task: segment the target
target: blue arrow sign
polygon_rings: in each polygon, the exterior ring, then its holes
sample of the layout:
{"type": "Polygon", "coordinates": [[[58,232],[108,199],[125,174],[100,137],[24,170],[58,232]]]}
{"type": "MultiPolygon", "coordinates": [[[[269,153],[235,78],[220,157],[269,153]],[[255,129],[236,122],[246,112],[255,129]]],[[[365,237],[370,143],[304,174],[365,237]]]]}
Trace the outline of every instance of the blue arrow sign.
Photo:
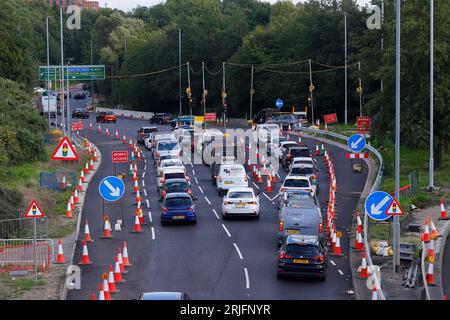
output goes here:
{"type": "Polygon", "coordinates": [[[386,212],[392,201],[393,197],[389,194],[383,191],[377,191],[370,194],[367,198],[365,202],[365,210],[368,215],[374,220],[379,221],[383,221],[391,217],[386,212]]]}
{"type": "Polygon", "coordinates": [[[277,99],[276,102],[276,107],[280,109],[282,108],[284,103],[283,104],[283,100],[279,99],[277,99]]]}
{"type": "Polygon", "coordinates": [[[110,202],[117,201],[122,197],[125,191],[125,187],[124,183],[120,178],[113,176],[108,176],[103,179],[99,185],[99,192],[103,199],[110,202]]]}
{"type": "Polygon", "coordinates": [[[365,137],[359,134],[354,134],[356,135],[352,135],[348,140],[348,145],[350,149],[354,152],[358,152],[364,149],[366,145],[366,142],[365,137]]]}

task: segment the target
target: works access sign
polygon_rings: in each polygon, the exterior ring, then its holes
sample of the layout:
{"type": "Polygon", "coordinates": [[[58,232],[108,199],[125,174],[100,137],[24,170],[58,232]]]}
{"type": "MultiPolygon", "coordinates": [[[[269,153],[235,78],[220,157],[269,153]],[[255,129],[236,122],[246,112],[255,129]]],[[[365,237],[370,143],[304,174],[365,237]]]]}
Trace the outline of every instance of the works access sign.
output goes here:
{"type": "Polygon", "coordinates": [[[79,159],[78,155],[75,150],[75,149],[70,141],[67,136],[64,136],[55,150],[52,155],[51,159],[54,160],[76,161],[80,160],[79,159]]]}

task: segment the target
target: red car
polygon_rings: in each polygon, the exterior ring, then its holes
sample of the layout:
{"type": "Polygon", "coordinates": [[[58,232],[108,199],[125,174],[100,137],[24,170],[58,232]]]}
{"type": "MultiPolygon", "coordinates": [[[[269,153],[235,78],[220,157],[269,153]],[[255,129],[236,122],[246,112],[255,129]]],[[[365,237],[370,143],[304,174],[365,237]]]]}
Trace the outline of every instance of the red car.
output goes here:
{"type": "Polygon", "coordinates": [[[102,123],[109,122],[107,123],[111,122],[116,123],[117,118],[115,114],[112,112],[100,112],[96,117],[96,122],[104,122],[102,123]]]}

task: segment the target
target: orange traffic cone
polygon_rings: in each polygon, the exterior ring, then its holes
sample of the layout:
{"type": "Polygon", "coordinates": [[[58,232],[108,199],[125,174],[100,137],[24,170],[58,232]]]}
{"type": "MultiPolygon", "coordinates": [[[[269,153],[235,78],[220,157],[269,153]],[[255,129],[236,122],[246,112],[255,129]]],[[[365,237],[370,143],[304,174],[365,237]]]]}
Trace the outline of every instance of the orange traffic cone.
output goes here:
{"type": "Polygon", "coordinates": [[[430,236],[431,240],[435,240],[437,237],[441,237],[440,236],[435,226],[431,217],[430,218],[430,222],[431,232],[430,236]]]}
{"type": "Polygon", "coordinates": [[[110,292],[109,290],[108,279],[108,275],[109,274],[105,273],[103,275],[103,286],[104,296],[105,300],[111,300],[110,292]]]}
{"type": "Polygon", "coordinates": [[[119,140],[120,139],[119,134],[117,130],[115,130],[115,132],[114,139],[119,140]]]}
{"type": "Polygon", "coordinates": [[[58,249],[57,262],[55,263],[59,264],[63,264],[65,263],[65,259],[63,251],[62,242],[61,240],[58,240],[58,249]]]}
{"type": "Polygon", "coordinates": [[[354,246],[356,250],[360,251],[364,249],[364,246],[362,236],[360,232],[358,230],[357,233],[355,240],[354,246]]]}
{"type": "Polygon", "coordinates": [[[121,274],[120,267],[117,256],[116,256],[114,272],[114,279],[115,283],[122,283],[127,281],[123,279],[121,274]]]}
{"type": "Polygon", "coordinates": [[[98,134],[102,133],[102,129],[100,125],[99,125],[97,131],[97,133],[100,133],[98,134]]]}
{"type": "Polygon", "coordinates": [[[117,259],[118,257],[119,265],[120,269],[122,274],[125,274],[129,272],[125,270],[122,257],[122,252],[120,246],[118,249],[117,259]]]}
{"type": "Polygon", "coordinates": [[[141,233],[141,227],[139,218],[139,214],[136,214],[135,217],[135,222],[132,233],[141,233]]]}
{"type": "Polygon", "coordinates": [[[103,284],[101,284],[100,287],[99,295],[99,299],[97,300],[105,300],[104,289],[103,284]]]}
{"type": "Polygon", "coordinates": [[[80,261],[79,265],[89,265],[93,263],[90,259],[89,257],[87,245],[86,241],[83,241],[83,249],[81,263],[80,261]]]}
{"type": "Polygon", "coordinates": [[[105,135],[105,136],[109,136],[110,134],[108,128],[106,128],[105,135]]]}
{"type": "Polygon", "coordinates": [[[127,136],[123,135],[122,143],[125,144],[127,143],[126,138],[126,137],[127,136]]]}
{"type": "Polygon", "coordinates": [[[88,226],[88,221],[86,218],[85,223],[84,236],[84,240],[87,242],[93,242],[93,240],[90,235],[89,224],[88,226]]]}
{"type": "Polygon", "coordinates": [[[137,153],[137,161],[142,161],[141,154],[139,150],[137,153]]]}
{"type": "Polygon", "coordinates": [[[111,225],[109,219],[109,218],[106,214],[104,217],[104,224],[103,235],[100,237],[103,239],[109,239],[113,237],[111,233],[112,229],[111,230],[111,225]]]}
{"type": "Polygon", "coordinates": [[[142,213],[142,209],[141,207],[138,214],[139,216],[139,221],[141,226],[144,225],[146,225],[147,224],[144,219],[144,217],[142,213]]]}
{"type": "Polygon", "coordinates": [[[262,182],[261,171],[262,170],[258,168],[257,177],[257,183],[261,184],[262,182]]]}
{"type": "Polygon", "coordinates": [[[357,226],[357,231],[361,233],[363,232],[363,225],[361,220],[360,213],[359,211],[356,212],[357,226]]]}
{"type": "Polygon", "coordinates": [[[95,149],[94,152],[93,161],[96,162],[98,161],[97,153],[95,149]]]}
{"type": "Polygon", "coordinates": [[[435,286],[434,273],[434,256],[433,256],[429,258],[429,264],[426,276],[426,281],[429,286],[435,286]]]}
{"type": "Polygon", "coordinates": [[[365,253],[363,250],[362,255],[362,259],[360,268],[359,273],[359,278],[362,279],[367,279],[369,275],[368,274],[367,262],[365,253]]]}
{"type": "Polygon", "coordinates": [[[71,218],[72,218],[72,211],[70,199],[69,198],[67,202],[66,217],[71,218]]]}
{"type": "Polygon", "coordinates": [[[65,188],[67,187],[66,177],[64,176],[63,175],[62,182],[62,187],[65,188]]]}
{"type": "Polygon", "coordinates": [[[89,170],[94,170],[94,164],[92,159],[90,159],[89,164],[89,170]]]}
{"type": "Polygon", "coordinates": [[[426,219],[424,227],[424,232],[422,236],[422,241],[426,243],[430,242],[431,239],[430,236],[428,223],[428,219],[427,221],[426,219]]]}
{"type": "Polygon", "coordinates": [[[79,192],[83,192],[83,188],[81,179],[80,177],[77,188],[79,192]]]}
{"type": "Polygon", "coordinates": [[[427,254],[427,258],[434,257],[435,253],[435,240],[433,239],[429,242],[428,247],[427,254]]]}
{"type": "Polygon", "coordinates": [[[74,199],[74,204],[78,204],[80,203],[78,194],[78,190],[76,188],[74,191],[73,201],[74,199]]]}
{"type": "Polygon", "coordinates": [[[73,211],[75,207],[74,194],[72,191],[69,199],[72,212],[73,211]]]}
{"type": "Polygon", "coordinates": [[[135,200],[136,201],[135,204],[137,204],[142,200],[139,190],[137,190],[135,200]]]}
{"type": "Polygon", "coordinates": [[[88,162],[86,162],[85,165],[84,172],[86,175],[89,174],[89,169],[88,162]]]}
{"type": "Polygon", "coordinates": [[[271,179],[271,175],[269,174],[266,179],[266,189],[268,193],[272,193],[273,192],[272,188],[271,179]]]}
{"type": "Polygon", "coordinates": [[[108,284],[110,293],[113,294],[120,292],[120,291],[115,284],[113,269],[112,265],[109,266],[108,280],[108,284]]]}
{"type": "Polygon", "coordinates": [[[315,155],[318,156],[320,155],[320,152],[318,144],[316,144],[315,155]]]}
{"type": "Polygon", "coordinates": [[[132,265],[129,261],[127,246],[126,240],[123,245],[123,256],[122,254],[123,262],[124,266],[127,267],[132,266],[132,265]]]}
{"type": "Polygon", "coordinates": [[[441,214],[439,220],[449,220],[450,218],[447,214],[446,209],[444,205],[443,199],[442,201],[441,199],[440,206],[441,210],[441,214]]]}
{"type": "Polygon", "coordinates": [[[375,284],[373,288],[372,299],[370,300],[379,300],[377,290],[375,284]]]}
{"type": "Polygon", "coordinates": [[[343,256],[342,250],[340,244],[340,237],[337,237],[336,235],[336,242],[334,248],[334,250],[332,255],[337,256],[343,256]]]}

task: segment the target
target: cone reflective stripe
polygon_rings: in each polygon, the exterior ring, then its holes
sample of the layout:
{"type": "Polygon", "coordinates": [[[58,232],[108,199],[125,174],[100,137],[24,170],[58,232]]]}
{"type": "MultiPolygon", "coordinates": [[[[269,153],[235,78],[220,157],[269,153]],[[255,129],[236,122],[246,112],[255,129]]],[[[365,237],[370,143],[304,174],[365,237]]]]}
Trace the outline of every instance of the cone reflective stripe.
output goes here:
{"type": "Polygon", "coordinates": [[[137,153],[137,161],[142,161],[141,154],[139,150],[137,153]]]}
{"type": "Polygon", "coordinates": [[[251,169],[253,169],[252,174],[253,178],[256,178],[256,166],[252,166],[254,167],[251,169]]]}
{"type": "Polygon", "coordinates": [[[76,188],[74,191],[74,197],[73,195],[74,203],[74,204],[78,204],[80,203],[79,198],[78,191],[76,188]]]}
{"type": "Polygon", "coordinates": [[[103,239],[108,239],[114,237],[111,235],[111,231],[112,231],[110,223],[109,218],[106,214],[104,217],[104,226],[103,233],[101,237],[103,239]]]}
{"type": "Polygon", "coordinates": [[[137,180],[136,180],[134,184],[134,188],[133,193],[137,193],[138,190],[139,192],[139,186],[137,180]]]}
{"type": "Polygon", "coordinates": [[[316,144],[315,154],[316,156],[320,155],[320,152],[318,144],[316,144]]]}
{"type": "Polygon", "coordinates": [[[106,128],[105,135],[105,136],[109,136],[110,135],[109,132],[108,128],[106,128]]]}
{"type": "Polygon", "coordinates": [[[422,241],[424,241],[426,243],[430,242],[431,239],[429,231],[428,220],[425,221],[424,232],[422,237],[422,241]]]}
{"type": "Polygon", "coordinates": [[[135,182],[139,179],[138,178],[136,172],[132,170],[133,172],[133,174],[132,181],[135,182]]]}
{"type": "MultiPolygon", "coordinates": [[[[433,286],[435,285],[434,274],[434,266],[433,262],[430,261],[427,272],[426,276],[426,280],[428,285],[433,286]]],[[[433,256],[433,260],[434,262],[434,258],[433,256]]]]}
{"type": "Polygon", "coordinates": [[[136,204],[140,202],[139,201],[143,200],[142,199],[140,195],[140,191],[138,190],[137,190],[135,199],[136,203],[136,204]]]}
{"type": "Polygon", "coordinates": [[[430,222],[431,232],[430,236],[431,240],[435,240],[438,236],[439,238],[439,234],[434,224],[432,219],[430,217],[430,222]]]}
{"type": "Polygon", "coordinates": [[[333,255],[335,255],[342,256],[343,254],[342,255],[342,250],[340,244],[340,237],[337,237],[336,235],[336,242],[334,248],[333,255]]]}
{"type": "Polygon", "coordinates": [[[122,252],[120,246],[118,249],[117,259],[118,257],[119,265],[120,269],[122,274],[125,274],[129,272],[124,269],[124,265],[122,257],[122,252]]]}
{"type": "Polygon", "coordinates": [[[94,150],[94,152],[93,161],[96,162],[98,161],[97,154],[96,150],[94,150]]]}
{"type": "Polygon", "coordinates": [[[102,133],[102,130],[99,124],[97,132],[100,133],[102,133]]]}
{"type": "Polygon", "coordinates": [[[92,159],[90,159],[89,164],[89,170],[94,170],[94,164],[92,159]]]}
{"type": "Polygon", "coordinates": [[[262,183],[261,170],[262,169],[258,169],[257,181],[260,185],[262,183]]]}
{"type": "Polygon", "coordinates": [[[122,143],[125,144],[127,143],[126,138],[126,137],[127,136],[123,135],[122,143]]]}
{"type": "Polygon", "coordinates": [[[66,177],[64,175],[62,179],[62,184],[63,188],[67,187],[66,177]]]}
{"type": "Polygon", "coordinates": [[[72,218],[72,210],[70,200],[69,198],[67,202],[66,217],[71,218],[72,218]]]}
{"type": "Polygon", "coordinates": [[[72,212],[73,211],[75,207],[74,196],[72,191],[69,199],[71,207],[72,212]]]}
{"type": "Polygon", "coordinates": [[[84,171],[82,170],[81,169],[80,176],[81,182],[84,183],[86,182],[86,179],[84,175],[84,171]]]}
{"type": "Polygon", "coordinates": [[[274,170],[272,172],[271,178],[272,176],[272,183],[276,183],[277,181],[276,174],[274,170]]]}
{"type": "Polygon", "coordinates": [[[78,186],[78,190],[79,192],[83,192],[83,190],[82,181],[80,177],[79,179],[78,186]]]}
{"type": "Polygon", "coordinates": [[[90,261],[89,255],[88,253],[87,242],[83,240],[83,245],[82,258],[80,263],[78,264],[83,265],[89,265],[93,263],[94,262],[90,261]]]}
{"type": "Polygon", "coordinates": [[[360,232],[357,232],[356,238],[355,241],[355,249],[360,251],[364,249],[364,246],[362,236],[360,232]]]}
{"type": "Polygon", "coordinates": [[[361,220],[360,213],[358,212],[356,213],[357,225],[357,231],[362,233],[363,231],[363,225],[361,220]]]}
{"type": "Polygon", "coordinates": [[[91,144],[89,144],[88,151],[88,155],[91,156],[92,154],[92,148],[91,144]]]}
{"type": "Polygon", "coordinates": [[[118,131],[116,130],[115,129],[115,134],[114,138],[118,140],[120,138],[119,135],[118,131]]]}
{"type": "Polygon", "coordinates": [[[59,264],[63,264],[65,263],[65,259],[63,251],[62,242],[61,240],[58,240],[58,252],[57,259],[56,263],[59,264]]]}
{"type": "Polygon", "coordinates": [[[435,240],[432,239],[429,243],[427,247],[428,247],[427,254],[427,258],[434,257],[435,253],[435,240]]]}
{"type": "Polygon", "coordinates": [[[334,252],[336,242],[337,240],[336,234],[333,227],[332,228],[331,244],[331,248],[334,252]]]}
{"type": "Polygon", "coordinates": [[[367,264],[366,255],[364,251],[362,253],[362,259],[359,274],[359,278],[363,279],[367,279],[369,275],[368,276],[368,271],[367,264]]]}
{"type": "Polygon", "coordinates": [[[374,286],[372,290],[372,296],[371,300],[379,300],[376,286],[374,284],[374,286]]]}
{"type": "Polygon", "coordinates": [[[108,282],[109,290],[111,294],[114,294],[120,292],[120,291],[115,284],[113,269],[112,265],[109,265],[108,282]]]}
{"type": "Polygon", "coordinates": [[[83,240],[87,242],[93,242],[92,237],[91,239],[90,232],[87,218],[85,221],[84,236],[83,240]]]}
{"type": "Polygon", "coordinates": [[[109,274],[105,273],[103,275],[103,288],[104,296],[105,300],[111,300],[110,292],[109,290],[108,279],[108,275],[109,274]]]}
{"type": "Polygon", "coordinates": [[[146,224],[144,220],[144,217],[142,213],[142,209],[141,207],[138,214],[139,218],[139,221],[141,226],[145,224],[146,224]]]}
{"type": "Polygon", "coordinates": [[[135,217],[135,222],[132,233],[141,233],[141,227],[139,218],[139,214],[136,214],[135,217]]]}
{"type": "Polygon", "coordinates": [[[114,272],[114,279],[115,283],[121,283],[126,282],[122,277],[120,269],[120,266],[118,261],[117,256],[116,256],[114,272]]]}
{"type": "Polygon", "coordinates": [[[84,172],[86,175],[89,174],[89,169],[87,161],[85,164],[84,172]]]}
{"type": "Polygon", "coordinates": [[[99,295],[99,299],[97,300],[105,300],[103,284],[101,284],[100,287],[99,295]]]}
{"type": "Polygon", "coordinates": [[[442,220],[448,220],[450,218],[447,214],[446,209],[444,205],[444,203],[441,199],[440,206],[441,210],[441,214],[439,219],[442,220]]]}
{"type": "Polygon", "coordinates": [[[132,266],[132,265],[129,260],[127,246],[127,244],[125,240],[123,247],[123,252],[122,256],[124,265],[126,267],[132,266]]]}

